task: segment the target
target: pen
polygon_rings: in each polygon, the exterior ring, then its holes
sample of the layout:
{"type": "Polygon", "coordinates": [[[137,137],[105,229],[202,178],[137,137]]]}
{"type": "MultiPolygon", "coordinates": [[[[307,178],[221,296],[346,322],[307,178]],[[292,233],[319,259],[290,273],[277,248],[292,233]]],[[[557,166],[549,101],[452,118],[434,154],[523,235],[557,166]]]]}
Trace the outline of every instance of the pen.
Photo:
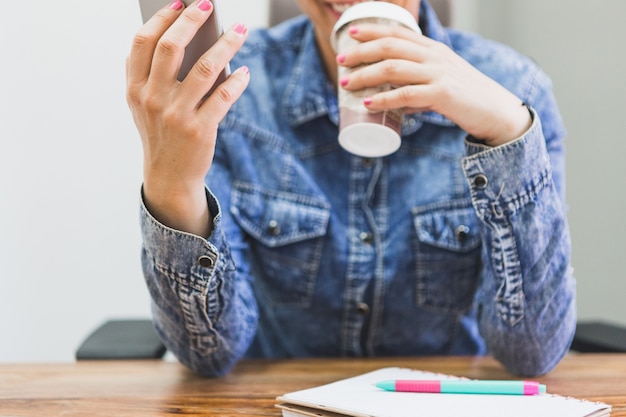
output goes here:
{"type": "Polygon", "coordinates": [[[387,391],[429,393],[481,394],[533,395],[544,393],[546,392],[546,386],[534,381],[481,380],[388,380],[376,383],[377,387],[387,391]]]}

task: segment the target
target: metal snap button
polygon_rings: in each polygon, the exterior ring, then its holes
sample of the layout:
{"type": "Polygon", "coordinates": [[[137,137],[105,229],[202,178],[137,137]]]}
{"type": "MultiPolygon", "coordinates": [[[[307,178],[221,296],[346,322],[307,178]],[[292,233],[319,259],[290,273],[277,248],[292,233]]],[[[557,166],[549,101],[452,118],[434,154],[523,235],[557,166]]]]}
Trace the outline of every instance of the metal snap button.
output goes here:
{"type": "Polygon", "coordinates": [[[205,268],[210,268],[214,266],[215,262],[215,260],[211,257],[207,255],[203,255],[198,258],[198,261],[199,265],[205,268]]]}
{"type": "Polygon", "coordinates": [[[367,304],[363,302],[359,302],[357,305],[356,309],[358,314],[363,316],[369,314],[370,310],[370,308],[367,304]]]}
{"type": "Polygon", "coordinates": [[[362,165],[367,168],[370,168],[374,166],[376,162],[376,160],[372,158],[363,158],[362,161],[362,165]]]}
{"type": "Polygon", "coordinates": [[[488,178],[483,174],[478,174],[474,179],[473,183],[476,188],[482,190],[486,188],[487,188],[488,182],[488,178]]]}
{"type": "Polygon", "coordinates": [[[464,225],[459,225],[461,226],[458,226],[455,232],[458,241],[463,242],[466,240],[469,235],[470,229],[468,226],[464,225]]]}
{"type": "Polygon", "coordinates": [[[267,232],[272,236],[277,236],[279,235],[281,231],[279,223],[275,220],[270,220],[267,226],[267,232]]]}
{"type": "Polygon", "coordinates": [[[359,234],[359,238],[363,243],[368,244],[372,244],[373,242],[373,235],[370,233],[366,232],[362,232],[359,234]]]}

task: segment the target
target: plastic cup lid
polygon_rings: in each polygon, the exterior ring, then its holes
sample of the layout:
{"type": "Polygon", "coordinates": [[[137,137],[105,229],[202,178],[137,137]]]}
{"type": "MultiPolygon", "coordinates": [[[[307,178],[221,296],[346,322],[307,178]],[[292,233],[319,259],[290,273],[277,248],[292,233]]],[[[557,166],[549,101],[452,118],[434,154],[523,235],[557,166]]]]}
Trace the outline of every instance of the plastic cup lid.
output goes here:
{"type": "Polygon", "coordinates": [[[367,1],[365,2],[356,4],[347,9],[341,16],[334,26],[331,41],[332,46],[336,49],[336,38],[335,34],[343,27],[351,22],[361,19],[374,18],[383,18],[396,21],[420,34],[421,32],[415,18],[409,11],[402,7],[394,4],[380,1],[367,1]]]}

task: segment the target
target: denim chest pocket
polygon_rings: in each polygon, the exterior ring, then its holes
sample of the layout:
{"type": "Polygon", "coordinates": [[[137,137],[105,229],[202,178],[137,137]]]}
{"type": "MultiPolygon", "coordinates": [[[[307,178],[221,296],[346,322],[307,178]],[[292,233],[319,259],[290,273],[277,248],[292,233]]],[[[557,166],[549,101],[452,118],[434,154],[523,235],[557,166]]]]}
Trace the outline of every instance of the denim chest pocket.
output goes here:
{"type": "Polygon", "coordinates": [[[260,286],[265,296],[276,306],[306,307],[311,304],[322,254],[322,250],[330,216],[330,207],[324,200],[290,193],[271,192],[248,186],[239,185],[233,190],[231,212],[234,218],[250,237],[250,244],[255,266],[262,276],[255,276],[256,286],[260,286]]]}
{"type": "Polygon", "coordinates": [[[413,218],[416,235],[415,245],[416,273],[416,302],[419,307],[445,312],[460,312],[468,310],[472,304],[481,268],[481,256],[480,252],[481,238],[479,231],[479,221],[469,200],[459,200],[445,204],[414,208],[413,218]]]}

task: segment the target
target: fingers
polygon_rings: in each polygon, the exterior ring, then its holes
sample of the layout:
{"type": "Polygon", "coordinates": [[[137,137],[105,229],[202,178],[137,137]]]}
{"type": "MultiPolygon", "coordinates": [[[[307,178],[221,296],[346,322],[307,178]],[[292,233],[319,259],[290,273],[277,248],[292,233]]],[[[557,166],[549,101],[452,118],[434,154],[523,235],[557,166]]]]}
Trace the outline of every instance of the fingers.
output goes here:
{"type": "MultiPolygon", "coordinates": [[[[241,24],[235,24],[221,36],[221,38],[213,45],[209,51],[202,55],[192,68],[189,73],[180,86],[179,91],[180,106],[194,106],[202,101],[207,92],[211,90],[218,78],[220,74],[241,47],[247,38],[248,31],[245,25],[241,24]]],[[[230,91],[231,86],[224,89],[217,88],[215,92],[223,95],[230,91]]],[[[222,98],[222,101],[231,103],[230,100],[222,98]]],[[[235,92],[232,96],[238,96],[239,94],[235,92]]]]}
{"type": "Polygon", "coordinates": [[[158,11],[152,18],[147,21],[137,33],[132,44],[130,53],[126,63],[127,73],[127,79],[130,84],[139,83],[145,81],[149,76],[155,49],[158,42],[163,34],[179,16],[184,6],[181,1],[175,1],[158,11]]]}
{"type": "Polygon", "coordinates": [[[426,47],[433,45],[435,41],[413,30],[403,26],[393,26],[378,24],[367,24],[365,23],[354,26],[350,28],[350,33],[352,37],[360,42],[368,42],[377,39],[388,37],[396,39],[402,39],[410,41],[426,47]]]}
{"type": "Polygon", "coordinates": [[[157,42],[152,64],[150,71],[150,81],[155,92],[160,89],[167,90],[171,89],[171,86],[176,83],[176,79],[182,63],[186,47],[191,41],[201,27],[213,12],[213,6],[211,2],[207,0],[198,0],[183,11],[180,16],[163,34],[157,42]]]}
{"type": "MultiPolygon", "coordinates": [[[[199,58],[183,81],[179,83],[177,79],[186,52],[186,48],[213,12],[213,4],[208,0],[197,0],[186,8],[180,0],[174,0],[171,4],[158,11],[140,30],[136,36],[126,64],[129,97],[147,97],[159,107],[167,102],[175,103],[181,111],[197,110],[207,92],[211,90],[221,72],[243,44],[248,34],[247,28],[240,24],[235,25],[229,30],[205,53],[199,58]]],[[[232,103],[223,97],[239,97],[241,83],[234,79],[231,84],[220,90],[222,97],[221,101],[232,103]]]]}
{"type": "Polygon", "coordinates": [[[432,83],[437,75],[436,66],[422,64],[407,60],[399,59],[390,59],[382,61],[362,67],[340,80],[342,88],[349,90],[359,90],[364,88],[390,84],[394,86],[400,86],[432,83]]]}
{"type": "Polygon", "coordinates": [[[381,111],[387,109],[404,108],[407,113],[412,113],[431,110],[439,95],[437,87],[429,84],[412,85],[390,90],[385,92],[378,93],[364,100],[364,104],[370,111],[381,111]]]}
{"type": "Polygon", "coordinates": [[[352,67],[364,64],[375,63],[387,59],[400,59],[418,62],[422,62],[426,59],[427,51],[424,47],[420,47],[413,42],[406,40],[387,37],[366,42],[359,44],[337,58],[339,64],[348,67],[352,67]]]}
{"type": "Polygon", "coordinates": [[[405,27],[392,27],[376,24],[361,24],[351,30],[350,35],[361,42],[337,58],[338,64],[353,69],[349,74],[340,80],[341,87],[348,90],[357,90],[389,84],[396,88],[388,92],[376,94],[366,100],[365,105],[372,110],[379,110],[391,108],[432,109],[437,97],[436,92],[441,93],[445,90],[450,67],[445,46],[405,27]]]}
{"type": "Polygon", "coordinates": [[[225,82],[221,83],[214,91],[200,106],[198,110],[199,115],[209,124],[217,125],[223,119],[230,108],[244,92],[250,80],[250,75],[247,67],[243,66],[232,73],[225,82]]]}
{"type": "Polygon", "coordinates": [[[365,24],[351,29],[351,35],[359,40],[359,44],[337,57],[338,65],[354,69],[348,78],[342,80],[342,86],[347,89],[354,90],[389,83],[396,85],[418,84],[432,81],[435,70],[438,65],[438,53],[437,43],[407,28],[401,27],[389,27],[381,25],[365,24]]]}

